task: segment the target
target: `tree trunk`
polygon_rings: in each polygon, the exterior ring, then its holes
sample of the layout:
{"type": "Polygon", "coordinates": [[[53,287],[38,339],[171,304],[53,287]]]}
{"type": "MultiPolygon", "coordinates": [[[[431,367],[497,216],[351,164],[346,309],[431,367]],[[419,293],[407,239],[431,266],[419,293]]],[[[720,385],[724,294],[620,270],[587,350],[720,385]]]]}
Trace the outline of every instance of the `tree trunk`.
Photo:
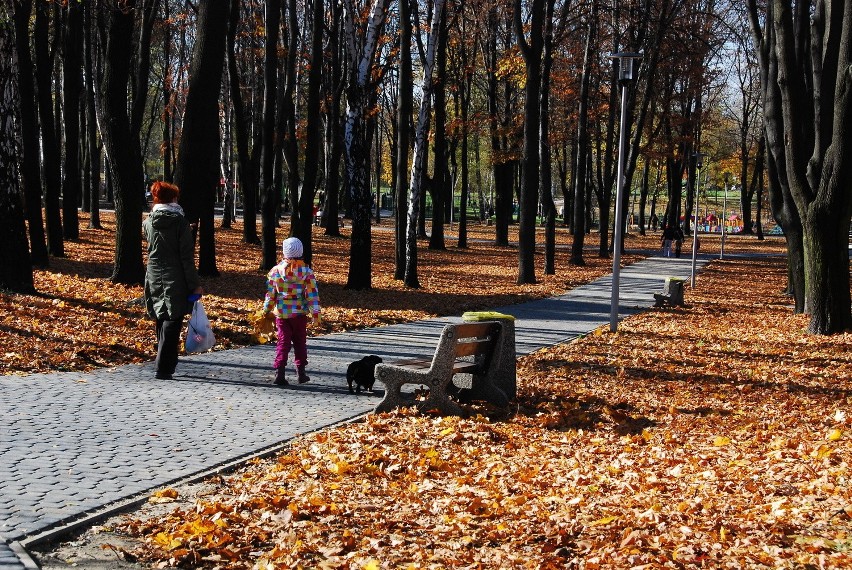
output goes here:
{"type": "MultiPolygon", "coordinates": [[[[778,82],[778,66],[776,50],[776,36],[771,23],[762,28],[755,0],[748,0],[749,19],[754,43],[759,57],[764,119],[764,132],[766,139],[766,157],[769,201],[772,214],[783,230],[787,247],[788,277],[786,292],[794,297],[794,312],[799,313],[804,312],[805,300],[804,248],[802,237],[802,223],[791,193],[786,175],[786,160],[783,148],[785,139],[781,109],[781,97],[778,82]]],[[[773,9],[771,2],[767,6],[767,20],[771,22],[773,9]]]]}
{"type": "Polygon", "coordinates": [[[223,72],[229,0],[210,0],[200,4],[192,63],[190,69],[187,96],[174,183],[181,189],[181,203],[185,210],[188,222],[199,222],[199,248],[198,269],[201,276],[219,276],[216,265],[214,211],[215,197],[219,176],[219,96],[223,72]]]}
{"type": "Polygon", "coordinates": [[[170,9],[169,0],[163,0],[164,4],[163,17],[163,44],[162,48],[164,65],[162,87],[163,99],[162,132],[163,177],[165,181],[173,182],[173,171],[172,166],[174,153],[172,135],[173,114],[174,110],[172,83],[173,70],[171,62],[172,28],[170,21],[170,9]]]}
{"type": "Polygon", "coordinates": [[[369,169],[369,155],[366,109],[369,98],[368,89],[375,89],[371,81],[373,62],[379,44],[381,28],[384,22],[387,0],[374,0],[366,25],[363,42],[357,41],[355,27],[360,14],[355,8],[353,0],[344,0],[344,20],[350,65],[350,77],[347,89],[347,110],[344,137],[344,145],[346,165],[346,186],[352,201],[353,212],[349,267],[346,289],[362,290],[371,288],[371,278],[372,274],[369,169]]]}
{"type": "MultiPolygon", "coordinates": [[[[466,41],[462,41],[458,47],[460,71],[458,82],[457,99],[461,121],[461,188],[460,211],[457,247],[464,249],[468,248],[467,234],[468,218],[468,209],[470,197],[470,155],[469,148],[471,125],[470,121],[471,97],[474,72],[468,67],[471,57],[475,58],[476,50],[474,46],[472,54],[468,52],[468,45],[466,41]]],[[[467,36],[467,21],[462,14],[461,21],[461,35],[467,36]]],[[[480,194],[479,199],[480,213],[483,206],[480,194]]],[[[476,45],[477,41],[475,39],[471,44],[476,45]]],[[[479,219],[482,220],[482,216],[478,215],[479,219]]]]}
{"type": "Polygon", "coordinates": [[[262,126],[261,169],[260,187],[261,191],[261,217],[262,221],[261,236],[262,258],[260,268],[265,271],[269,270],[278,262],[278,244],[276,239],[277,215],[280,199],[280,189],[275,187],[274,174],[276,112],[277,108],[278,56],[281,15],[281,0],[268,0],[264,7],[264,27],[265,31],[264,56],[263,121],[262,126]]]}
{"type": "MultiPolygon", "coordinates": [[[[810,316],[809,331],[818,334],[826,334],[845,331],[852,327],[852,318],[850,293],[849,250],[849,221],[847,216],[832,208],[828,203],[816,201],[811,206],[804,225],[805,274],[811,278],[806,284],[807,298],[810,316]]],[[[836,186],[831,192],[842,193],[840,181],[836,178],[826,184],[836,186]]]]}
{"type": "Polygon", "coordinates": [[[513,202],[514,174],[518,163],[512,159],[494,165],[495,223],[495,246],[508,246],[509,225],[513,215],[513,202]]]}
{"type": "Polygon", "coordinates": [[[765,135],[762,135],[759,140],[757,157],[755,164],[755,169],[759,175],[756,178],[756,195],[757,199],[756,206],[756,214],[755,218],[756,232],[758,240],[764,240],[762,220],[763,210],[763,193],[765,177],[765,135]]]}
{"type": "MultiPolygon", "coordinates": [[[[831,334],[852,328],[852,302],[849,291],[848,234],[852,212],[852,194],[841,189],[852,176],[852,83],[849,71],[852,60],[852,3],[819,4],[813,13],[799,3],[794,8],[789,0],[771,0],[767,27],[772,27],[769,57],[775,57],[780,112],[769,117],[776,122],[766,129],[775,138],[769,145],[778,166],[782,164],[779,158],[783,154],[785,170],[778,173],[785,178],[802,223],[805,266],[805,312],[811,315],[809,330],[817,334],[831,334]],[[781,147],[778,134],[783,132],[785,137],[781,147]]],[[[758,36],[759,20],[751,3],[753,29],[758,36]]],[[[774,68],[770,59],[770,77],[774,68]]]]}
{"type": "MultiPolygon", "coordinates": [[[[612,88],[610,89],[607,121],[605,134],[601,133],[601,120],[596,126],[596,152],[598,163],[596,177],[598,182],[593,189],[597,197],[600,214],[599,227],[599,245],[598,254],[600,258],[609,258],[609,231],[610,209],[615,210],[613,206],[613,189],[617,173],[616,152],[605,152],[603,148],[612,149],[617,148],[618,142],[616,125],[620,107],[618,97],[620,91],[617,87],[617,66],[613,66],[611,73],[611,82],[612,88]]],[[[592,155],[591,150],[586,157],[591,164],[592,155]]],[[[586,210],[591,213],[590,203],[586,210]]],[[[588,171],[591,173],[591,165],[588,171]]]]}
{"type": "Polygon", "coordinates": [[[592,51],[595,40],[596,24],[595,19],[597,0],[593,4],[593,17],[589,19],[578,101],[579,107],[578,111],[576,155],[574,174],[573,237],[570,264],[580,266],[584,265],[583,251],[586,231],[586,210],[588,206],[585,200],[588,176],[587,167],[590,150],[588,117],[589,93],[591,77],[592,51]]]}
{"type": "Polygon", "coordinates": [[[373,116],[371,120],[371,130],[375,133],[373,149],[374,149],[375,175],[374,179],[375,189],[375,193],[371,199],[374,205],[373,212],[375,215],[375,221],[376,225],[380,225],[381,221],[381,193],[382,171],[382,130],[380,126],[383,122],[384,110],[384,106],[379,106],[378,116],[373,116]]]}
{"type": "Polygon", "coordinates": [[[302,238],[306,261],[309,254],[309,244],[304,241],[310,238],[311,220],[310,203],[307,217],[300,212],[301,177],[299,166],[299,150],[297,136],[297,114],[295,97],[297,58],[293,57],[298,53],[299,22],[297,16],[295,0],[288,0],[285,9],[286,14],[284,30],[284,41],[287,55],[282,66],[282,76],[283,88],[278,88],[279,102],[277,122],[281,125],[275,129],[279,136],[275,138],[282,141],[282,155],[287,166],[287,188],[291,213],[290,222],[290,235],[302,238]],[[302,237],[307,234],[307,238],[302,237]]]}
{"type": "Polygon", "coordinates": [[[96,86],[98,82],[94,76],[98,68],[96,62],[96,52],[94,44],[94,15],[91,3],[83,3],[84,17],[85,92],[87,157],[89,186],[83,190],[89,197],[90,206],[89,217],[89,228],[101,229],[100,216],[100,191],[102,163],[101,156],[101,145],[98,139],[98,116],[96,112],[96,86]]]}
{"type": "Polygon", "coordinates": [[[110,165],[111,179],[114,191],[116,230],[115,264],[111,280],[118,283],[135,284],[143,282],[145,271],[140,237],[142,207],[138,191],[144,184],[141,158],[138,154],[138,145],[128,144],[131,138],[130,123],[127,107],[127,89],[130,72],[134,19],[133,0],[113,5],[107,10],[108,36],[102,85],[102,134],[110,165]]]}
{"type": "Polygon", "coordinates": [[[413,77],[411,51],[412,29],[410,4],[407,0],[399,2],[400,53],[398,93],[397,103],[398,125],[397,129],[396,186],[394,191],[395,229],[395,264],[394,279],[404,280],[406,271],[406,253],[408,220],[405,214],[407,210],[409,189],[408,182],[411,118],[413,111],[413,77]]]}
{"type": "Polygon", "coordinates": [[[16,50],[11,3],[5,1],[0,4],[0,55],[0,97],[0,245],[0,289],[23,293],[34,293],[33,275],[22,208],[23,198],[19,182],[17,163],[18,159],[16,150],[18,139],[17,127],[18,103],[17,80],[18,76],[16,50]]]}
{"type": "Polygon", "coordinates": [[[44,205],[46,214],[48,251],[53,256],[64,257],[64,248],[60,202],[61,182],[61,157],[58,136],[55,126],[52,86],[53,60],[51,56],[49,41],[49,17],[50,2],[36,1],[34,36],[36,63],[36,79],[41,138],[45,190],[44,195],[44,205]]]}
{"type": "MultiPolygon", "coordinates": [[[[222,181],[222,193],[223,209],[221,227],[225,229],[231,229],[234,216],[233,156],[232,123],[233,106],[230,99],[229,91],[230,79],[227,75],[230,71],[226,63],[225,72],[226,76],[223,83],[222,89],[223,107],[221,127],[222,138],[220,148],[220,169],[222,181]]],[[[228,40],[226,32],[226,45],[228,40]]]]}
{"type": "Polygon", "coordinates": [[[232,103],[236,135],[237,158],[243,205],[243,241],[248,244],[259,244],[256,228],[256,201],[257,189],[253,166],[249,149],[249,122],[246,116],[245,106],[242,95],[239,72],[236,59],[236,31],[239,19],[240,0],[231,0],[226,38],[229,87],[232,103]]]}
{"type": "MultiPolygon", "coordinates": [[[[639,200],[639,220],[638,218],[639,235],[646,236],[646,224],[645,211],[649,189],[650,165],[650,160],[646,159],[643,168],[639,200]]],[[[699,213],[697,210],[698,202],[696,193],[696,211],[695,218],[697,223],[699,213]]]]}
{"type": "Polygon", "coordinates": [[[322,65],[324,56],[322,45],[324,23],[323,19],[325,8],[323,0],[314,0],[313,7],[310,63],[308,73],[305,132],[305,162],[298,208],[300,223],[295,235],[300,238],[305,247],[305,262],[312,263],[312,240],[313,208],[316,192],[319,162],[321,158],[322,136],[321,112],[322,65]]]}
{"type": "MultiPolygon", "coordinates": [[[[508,228],[512,212],[512,193],[514,164],[501,144],[501,129],[506,125],[501,125],[498,92],[500,83],[496,71],[499,60],[497,45],[499,17],[496,7],[492,7],[487,14],[486,40],[483,49],[483,56],[486,62],[486,77],[487,81],[486,96],[488,104],[489,122],[489,131],[491,147],[494,191],[493,202],[489,205],[495,218],[495,246],[508,246],[508,228]]],[[[508,94],[512,88],[504,81],[504,91],[508,94]]],[[[507,109],[506,115],[512,115],[507,109]]]]}
{"type": "MultiPolygon", "coordinates": [[[[421,88],[422,97],[415,130],[414,154],[413,152],[407,223],[407,238],[405,284],[410,287],[420,287],[417,271],[417,224],[424,179],[427,175],[425,169],[431,108],[431,100],[433,93],[433,71],[435,63],[440,30],[443,26],[444,0],[436,0],[434,5],[424,64],[424,73],[421,88]]],[[[433,217],[435,208],[433,204],[433,217]]]]}
{"type": "MultiPolygon", "coordinates": [[[[81,162],[80,166],[81,176],[81,212],[88,215],[91,211],[91,195],[89,191],[91,184],[90,162],[88,148],[88,123],[86,117],[86,105],[84,99],[80,108],[80,131],[81,129],[80,144],[81,162]]],[[[86,93],[81,93],[85,97],[86,93]]]]}
{"type": "Polygon", "coordinates": [[[33,81],[34,71],[29,42],[29,23],[32,5],[31,0],[20,0],[13,3],[14,13],[18,81],[17,85],[20,100],[21,168],[21,180],[25,202],[25,206],[31,252],[31,261],[36,267],[45,268],[49,266],[49,259],[42,213],[42,185],[39,159],[40,155],[35,87],[33,81]]]}
{"type": "Polygon", "coordinates": [[[65,15],[63,45],[63,89],[62,93],[65,112],[65,148],[62,190],[63,218],[63,235],[65,239],[74,240],[79,239],[79,221],[77,212],[81,189],[80,156],[80,104],[83,84],[81,72],[82,68],[83,27],[82,10],[80,3],[70,2],[63,8],[65,15]]]}
{"type": "Polygon", "coordinates": [[[324,190],[321,203],[322,213],[320,224],[326,236],[340,237],[339,219],[340,183],[340,167],[342,155],[341,116],[341,100],[345,74],[342,69],[344,61],[341,38],[342,3],[332,2],[329,8],[330,18],[326,53],[331,54],[325,63],[325,96],[328,102],[325,118],[324,163],[325,167],[324,190]]]}
{"type": "MultiPolygon", "coordinates": [[[[433,137],[434,141],[434,164],[431,188],[432,202],[432,223],[429,244],[429,249],[438,250],[446,250],[444,230],[447,206],[452,207],[451,198],[451,182],[449,172],[446,127],[447,113],[446,74],[448,29],[446,14],[446,3],[442,3],[440,9],[445,13],[440,16],[440,26],[438,34],[435,58],[435,68],[433,80],[434,113],[435,117],[433,137]]],[[[437,4],[433,9],[438,10],[437,4]]]]}
{"type": "Polygon", "coordinates": [[[535,271],[536,221],[539,198],[540,157],[539,150],[541,78],[541,69],[544,38],[544,21],[546,5],[544,0],[533,0],[530,7],[531,19],[529,26],[530,40],[526,39],[521,17],[521,0],[515,0],[515,31],[526,66],[524,116],[524,130],[522,179],[519,220],[518,274],[517,284],[536,283],[535,271]]]}

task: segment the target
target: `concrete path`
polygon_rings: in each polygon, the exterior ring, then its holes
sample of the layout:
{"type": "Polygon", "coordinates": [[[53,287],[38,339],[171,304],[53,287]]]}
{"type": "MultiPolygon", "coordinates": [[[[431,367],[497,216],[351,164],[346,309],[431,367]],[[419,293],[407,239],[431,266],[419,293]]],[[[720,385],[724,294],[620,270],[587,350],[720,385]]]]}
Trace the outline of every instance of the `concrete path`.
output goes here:
{"type": "MultiPolygon", "coordinates": [[[[20,377],[0,375],[0,570],[35,568],[24,548],[91,524],[97,518],[126,508],[150,491],[180,481],[198,478],[274,450],[295,436],[354,419],[370,411],[380,399],[381,383],[375,395],[350,396],[344,376],[348,363],[369,353],[392,359],[432,353],[445,323],[461,321],[457,316],[310,338],[308,343],[310,384],[280,388],[271,385],[274,346],[257,346],[182,357],[174,381],[154,380],[153,363],[129,365],[87,373],[57,373],[20,377]]],[[[515,316],[517,355],[573,339],[609,322],[611,281],[610,275],[561,296],[494,309],[515,316]]],[[[653,257],[621,270],[620,317],[653,305],[652,293],[661,291],[665,276],[689,277],[692,260],[653,257]]]]}

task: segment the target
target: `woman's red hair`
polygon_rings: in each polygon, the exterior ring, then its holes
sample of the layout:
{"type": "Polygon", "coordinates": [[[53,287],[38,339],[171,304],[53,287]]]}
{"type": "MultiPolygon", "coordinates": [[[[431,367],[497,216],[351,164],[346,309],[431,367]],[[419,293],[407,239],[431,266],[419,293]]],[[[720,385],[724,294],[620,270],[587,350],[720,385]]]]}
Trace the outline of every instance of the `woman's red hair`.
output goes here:
{"type": "Polygon", "coordinates": [[[154,204],[167,204],[172,202],[178,197],[180,192],[177,186],[168,182],[160,181],[155,181],[151,186],[151,192],[154,204]]]}

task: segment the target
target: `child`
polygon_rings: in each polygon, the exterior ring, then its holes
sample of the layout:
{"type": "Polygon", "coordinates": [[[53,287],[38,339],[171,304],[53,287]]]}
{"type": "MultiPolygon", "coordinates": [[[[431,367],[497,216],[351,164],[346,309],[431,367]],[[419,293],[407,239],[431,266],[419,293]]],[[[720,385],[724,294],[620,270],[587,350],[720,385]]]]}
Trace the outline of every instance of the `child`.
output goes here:
{"type": "Polygon", "coordinates": [[[306,333],[308,313],[314,322],[319,322],[320,305],[317,285],[314,273],[302,260],[303,246],[299,238],[291,237],[284,240],[282,248],[284,260],[273,268],[268,274],[267,287],[263,308],[265,314],[273,313],[276,317],[277,335],[277,344],[274,365],[276,372],[274,383],[278,385],[288,385],[285,374],[290,345],[292,341],[298,383],[302,384],[311,380],[304,370],[307,364],[306,333]]]}

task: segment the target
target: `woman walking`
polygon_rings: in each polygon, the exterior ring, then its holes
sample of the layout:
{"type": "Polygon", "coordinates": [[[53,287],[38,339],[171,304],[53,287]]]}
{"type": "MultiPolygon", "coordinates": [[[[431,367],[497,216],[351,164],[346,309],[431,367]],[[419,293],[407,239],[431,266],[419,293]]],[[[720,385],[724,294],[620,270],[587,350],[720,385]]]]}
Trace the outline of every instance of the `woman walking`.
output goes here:
{"type": "Polygon", "coordinates": [[[203,292],[194,262],[194,241],[190,224],[186,221],[182,208],[178,203],[179,189],[173,184],[157,181],[152,184],[151,191],[154,207],[142,225],[148,246],[148,261],[145,278],[144,293],[148,314],[156,320],[157,352],[155,378],[160,379],[171,379],[177,365],[180,334],[183,326],[184,317],[191,311],[193,303],[203,292]]]}

